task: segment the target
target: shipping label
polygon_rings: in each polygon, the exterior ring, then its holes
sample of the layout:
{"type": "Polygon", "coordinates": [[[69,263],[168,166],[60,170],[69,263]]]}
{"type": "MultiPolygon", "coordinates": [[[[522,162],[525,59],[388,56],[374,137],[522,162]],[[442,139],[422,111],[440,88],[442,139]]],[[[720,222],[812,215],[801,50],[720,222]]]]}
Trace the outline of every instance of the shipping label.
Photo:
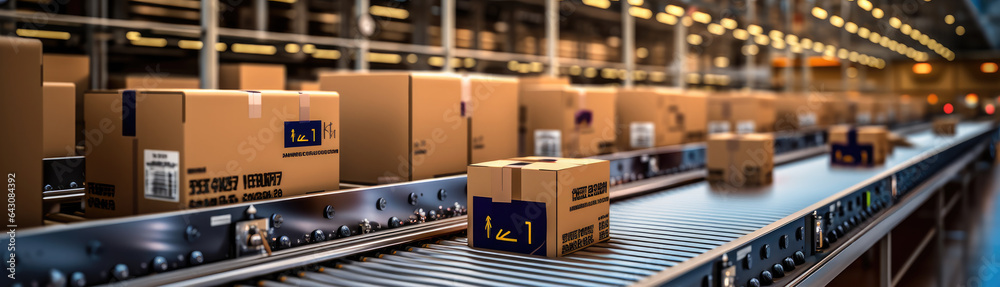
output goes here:
{"type": "Polygon", "coordinates": [[[561,130],[552,130],[540,129],[534,131],[534,147],[535,145],[534,155],[538,156],[557,157],[562,157],[561,148],[561,130]]]}
{"type": "Polygon", "coordinates": [[[654,145],[655,134],[654,123],[650,122],[632,122],[629,127],[630,135],[630,148],[652,148],[654,145]]]}
{"type": "Polygon", "coordinates": [[[144,152],[143,164],[144,170],[144,194],[145,198],[149,199],[175,202],[179,201],[179,188],[180,177],[179,168],[180,164],[178,151],[170,151],[145,149],[144,152]]]}

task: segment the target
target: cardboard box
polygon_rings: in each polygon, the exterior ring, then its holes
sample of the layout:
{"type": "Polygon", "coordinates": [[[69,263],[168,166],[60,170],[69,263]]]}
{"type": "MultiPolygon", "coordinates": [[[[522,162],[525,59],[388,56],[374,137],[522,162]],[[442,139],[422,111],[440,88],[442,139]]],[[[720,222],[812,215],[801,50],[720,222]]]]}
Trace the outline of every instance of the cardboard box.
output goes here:
{"type": "Polygon", "coordinates": [[[876,124],[880,125],[889,124],[891,120],[895,120],[895,109],[892,104],[895,102],[875,98],[867,95],[850,97],[849,100],[853,109],[853,123],[857,125],[867,125],[876,124]]]}
{"type": "Polygon", "coordinates": [[[517,109],[518,111],[517,93],[518,83],[516,78],[487,75],[471,75],[463,77],[462,94],[463,103],[469,120],[468,163],[470,164],[508,158],[517,157],[518,129],[517,109]]]}
{"type": "Polygon", "coordinates": [[[584,157],[614,152],[616,139],[615,124],[615,90],[608,88],[583,88],[556,86],[538,86],[535,90],[530,90],[522,103],[525,113],[526,145],[528,153],[541,156],[564,157],[584,157]]]}
{"type": "Polygon", "coordinates": [[[3,89],[0,100],[0,130],[5,138],[0,144],[0,172],[4,176],[7,188],[5,194],[14,194],[16,198],[16,213],[12,219],[7,212],[2,212],[5,224],[13,224],[21,228],[39,226],[43,224],[42,199],[43,120],[42,57],[42,45],[39,40],[13,37],[0,37],[0,66],[0,85],[3,89]]]}
{"type": "Polygon", "coordinates": [[[241,63],[228,63],[220,65],[219,85],[220,89],[255,90],[284,90],[286,87],[286,66],[277,64],[241,63]]]}
{"type": "Polygon", "coordinates": [[[519,104],[518,115],[518,135],[520,140],[518,144],[518,154],[524,155],[533,153],[533,151],[528,149],[526,141],[528,131],[527,127],[525,105],[525,98],[529,91],[537,89],[540,86],[570,86],[570,81],[568,77],[533,76],[531,77],[522,77],[518,78],[518,100],[519,104]]]}
{"type": "Polygon", "coordinates": [[[681,93],[676,94],[675,101],[678,111],[681,115],[681,124],[684,134],[683,143],[703,142],[706,141],[708,133],[708,101],[707,94],[695,91],[686,91],[681,93]]]}
{"type": "Polygon", "coordinates": [[[196,77],[182,76],[162,76],[155,74],[134,74],[130,75],[126,75],[122,84],[114,85],[125,89],[200,89],[200,79],[196,77]]]}
{"type": "Polygon", "coordinates": [[[573,159],[529,157],[492,161],[468,166],[468,242],[471,247],[550,257],[562,256],[610,238],[608,181],[610,173],[609,161],[589,159],[573,159]]]}
{"type": "Polygon", "coordinates": [[[740,134],[726,133],[710,134],[707,144],[706,157],[707,181],[717,185],[722,185],[734,188],[758,186],[772,183],[774,163],[774,135],[759,133],[740,134]]]}
{"type": "Polygon", "coordinates": [[[318,81],[289,81],[287,90],[296,91],[320,91],[320,86],[318,81]]]}
{"type": "Polygon", "coordinates": [[[468,120],[461,110],[461,79],[456,75],[432,73],[398,72],[380,72],[376,73],[339,73],[320,75],[320,89],[339,92],[342,100],[343,131],[349,136],[343,141],[344,149],[351,151],[343,155],[343,165],[351,168],[344,169],[341,175],[343,181],[364,184],[376,184],[425,179],[464,173],[468,160],[468,120]]]}
{"type": "Polygon", "coordinates": [[[861,127],[839,126],[834,126],[829,131],[830,156],[831,164],[840,165],[865,166],[871,166],[883,164],[891,149],[888,137],[888,131],[882,126],[865,126],[861,127]]]}
{"type": "Polygon", "coordinates": [[[740,133],[773,132],[777,115],[775,104],[776,96],[769,94],[757,92],[755,93],[739,93],[731,95],[718,95],[709,97],[709,133],[716,133],[735,132],[740,133]]]}
{"type": "Polygon", "coordinates": [[[932,122],[932,129],[933,133],[937,135],[941,135],[954,136],[956,133],[956,126],[959,121],[959,117],[949,116],[945,116],[943,117],[936,117],[932,122]]]}
{"type": "Polygon", "coordinates": [[[674,94],[670,94],[662,90],[646,89],[619,89],[617,93],[616,103],[618,120],[618,130],[617,141],[619,150],[633,150],[679,144],[683,142],[685,135],[683,128],[684,117],[680,112],[681,108],[676,100],[681,96],[674,94]]]}
{"type": "Polygon", "coordinates": [[[47,69],[43,69],[43,82],[63,82],[74,83],[75,87],[74,108],[75,119],[74,128],[74,144],[79,143],[82,147],[84,138],[82,131],[84,130],[84,101],[83,96],[86,91],[90,89],[90,57],[86,55],[58,54],[53,54],[45,53],[43,56],[43,66],[51,67],[47,69]]]}
{"type": "Polygon", "coordinates": [[[777,97],[776,105],[777,117],[775,124],[775,131],[781,131],[822,128],[842,122],[841,114],[846,113],[847,107],[845,103],[832,94],[826,93],[811,93],[807,94],[795,93],[787,93],[777,97]]]}
{"type": "Polygon", "coordinates": [[[44,157],[55,157],[76,156],[75,136],[76,116],[76,104],[75,85],[72,83],[63,83],[45,82],[43,85],[43,113],[42,117],[43,125],[42,129],[44,134],[43,139],[43,149],[44,157]]]}
{"type": "Polygon", "coordinates": [[[252,92],[212,90],[127,90],[119,92],[96,92],[86,95],[88,124],[106,132],[104,141],[88,147],[86,215],[90,217],[128,216],[132,210],[139,214],[221,205],[292,196],[327,190],[336,190],[339,186],[339,97],[336,93],[271,91],[252,92]]]}

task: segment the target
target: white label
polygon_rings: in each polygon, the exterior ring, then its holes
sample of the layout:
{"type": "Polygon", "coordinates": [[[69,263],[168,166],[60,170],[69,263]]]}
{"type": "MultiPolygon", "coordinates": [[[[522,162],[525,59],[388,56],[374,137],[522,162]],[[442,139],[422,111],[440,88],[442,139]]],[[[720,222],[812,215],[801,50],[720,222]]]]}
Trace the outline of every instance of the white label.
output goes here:
{"type": "Polygon", "coordinates": [[[708,132],[711,133],[726,133],[730,131],[730,123],[727,121],[713,121],[708,123],[708,132]]]}
{"type": "Polygon", "coordinates": [[[175,151],[151,150],[148,149],[144,151],[144,195],[146,199],[160,200],[164,201],[179,202],[179,152],[175,151]]]}
{"type": "Polygon", "coordinates": [[[561,157],[561,130],[534,130],[534,143],[535,149],[534,153],[536,156],[561,157]]]}
{"type": "Polygon", "coordinates": [[[856,115],[856,123],[859,124],[871,124],[872,117],[870,112],[858,112],[856,115]]]}
{"type": "Polygon", "coordinates": [[[650,148],[654,146],[654,140],[655,136],[654,125],[652,122],[632,122],[630,125],[630,144],[631,148],[650,148]]]}
{"type": "Polygon", "coordinates": [[[223,215],[213,216],[210,219],[210,226],[215,227],[213,226],[227,225],[231,223],[231,215],[227,214],[223,215]]]}
{"type": "Polygon", "coordinates": [[[809,113],[802,113],[798,114],[798,119],[799,125],[804,127],[807,126],[811,126],[816,125],[817,120],[816,119],[816,114],[812,112],[807,112],[809,113]]]}
{"type": "Polygon", "coordinates": [[[755,122],[752,120],[743,120],[745,121],[741,121],[737,122],[736,132],[740,134],[750,133],[754,133],[756,130],[755,122]]]}

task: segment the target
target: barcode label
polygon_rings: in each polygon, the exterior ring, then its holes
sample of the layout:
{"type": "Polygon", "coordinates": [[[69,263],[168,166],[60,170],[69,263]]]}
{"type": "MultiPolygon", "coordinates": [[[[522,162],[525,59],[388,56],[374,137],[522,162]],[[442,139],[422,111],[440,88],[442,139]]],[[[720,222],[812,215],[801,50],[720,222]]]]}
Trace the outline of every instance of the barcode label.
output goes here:
{"type": "Polygon", "coordinates": [[[727,121],[713,121],[708,123],[708,131],[710,134],[719,133],[726,133],[730,132],[730,123],[727,121]]]}
{"type": "Polygon", "coordinates": [[[534,133],[534,155],[538,156],[557,157],[562,157],[561,150],[561,130],[535,130],[534,133]]]}
{"type": "Polygon", "coordinates": [[[654,146],[654,140],[655,134],[654,127],[654,123],[650,122],[632,122],[630,125],[630,144],[631,148],[650,148],[654,146]]]}
{"type": "Polygon", "coordinates": [[[799,125],[804,127],[816,125],[817,122],[816,115],[817,114],[810,112],[806,113],[799,113],[798,116],[799,125]]]}
{"type": "Polygon", "coordinates": [[[755,121],[751,120],[743,120],[745,121],[741,121],[737,122],[737,130],[736,132],[740,134],[750,133],[754,133],[756,129],[755,121]]]}
{"type": "Polygon", "coordinates": [[[179,152],[175,151],[151,150],[148,149],[144,151],[144,195],[146,199],[150,199],[177,202],[179,201],[179,152]]]}
{"type": "Polygon", "coordinates": [[[856,115],[856,124],[862,125],[867,124],[871,124],[872,122],[872,117],[870,112],[858,112],[856,115]]]}

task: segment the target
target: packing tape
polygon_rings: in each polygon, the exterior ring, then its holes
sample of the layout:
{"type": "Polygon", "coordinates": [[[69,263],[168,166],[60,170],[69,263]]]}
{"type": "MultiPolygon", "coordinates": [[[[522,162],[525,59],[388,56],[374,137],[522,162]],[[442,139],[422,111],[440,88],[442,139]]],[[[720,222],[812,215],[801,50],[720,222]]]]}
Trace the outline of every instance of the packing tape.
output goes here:
{"type": "Polygon", "coordinates": [[[257,91],[247,91],[248,97],[249,114],[249,118],[261,118],[261,93],[257,91]]]}
{"type": "Polygon", "coordinates": [[[578,109],[584,109],[586,106],[586,90],[582,88],[576,88],[577,92],[578,104],[578,109]]]}
{"type": "Polygon", "coordinates": [[[136,132],[136,90],[124,90],[121,95],[122,97],[122,136],[135,136],[136,132]]]}
{"type": "Polygon", "coordinates": [[[299,92],[299,121],[309,121],[310,117],[310,95],[306,93],[299,92]]]}
{"type": "Polygon", "coordinates": [[[471,117],[471,92],[471,78],[468,76],[462,76],[461,79],[461,116],[466,117],[471,117]]]}

